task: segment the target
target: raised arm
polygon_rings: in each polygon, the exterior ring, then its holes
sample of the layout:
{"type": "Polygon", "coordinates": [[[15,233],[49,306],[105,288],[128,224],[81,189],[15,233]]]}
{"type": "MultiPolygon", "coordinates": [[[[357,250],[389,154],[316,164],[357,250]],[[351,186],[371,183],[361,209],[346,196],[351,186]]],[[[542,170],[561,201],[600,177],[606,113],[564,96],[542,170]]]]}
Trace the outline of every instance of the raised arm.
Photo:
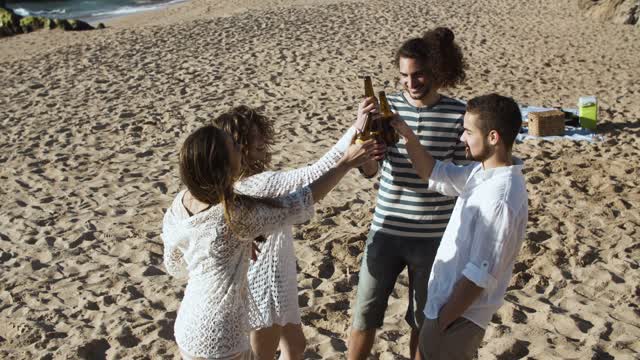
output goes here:
{"type": "MultiPolygon", "coordinates": [[[[371,112],[375,112],[377,108],[377,101],[375,97],[369,97],[371,98],[366,98],[359,104],[356,124],[353,124],[357,131],[362,131],[365,123],[366,115],[371,112]]],[[[378,172],[379,168],[379,161],[375,160],[371,160],[366,162],[359,167],[360,171],[365,178],[371,178],[375,176],[378,172]]]]}
{"type": "Polygon", "coordinates": [[[343,156],[347,150],[355,133],[355,127],[350,127],[337,143],[322,157],[317,161],[311,165],[289,171],[266,172],[255,175],[243,180],[236,185],[236,191],[248,195],[256,197],[276,197],[285,195],[307,186],[334,167],[343,156]]]}
{"type": "Polygon", "coordinates": [[[396,114],[394,114],[394,118],[390,124],[397,130],[399,134],[405,138],[407,151],[413,167],[421,179],[428,181],[431,176],[435,164],[435,160],[427,150],[421,144],[418,138],[408,125],[396,114]]]}
{"type": "Polygon", "coordinates": [[[373,141],[368,141],[362,144],[355,144],[350,146],[345,154],[336,165],[309,185],[296,192],[283,197],[262,200],[249,203],[241,204],[234,210],[233,218],[237,219],[233,224],[238,236],[251,238],[265,233],[269,233],[284,225],[296,224],[306,221],[311,218],[313,211],[312,203],[320,200],[333,189],[349,170],[360,165],[366,161],[381,157],[384,151],[384,146],[373,141]]]}

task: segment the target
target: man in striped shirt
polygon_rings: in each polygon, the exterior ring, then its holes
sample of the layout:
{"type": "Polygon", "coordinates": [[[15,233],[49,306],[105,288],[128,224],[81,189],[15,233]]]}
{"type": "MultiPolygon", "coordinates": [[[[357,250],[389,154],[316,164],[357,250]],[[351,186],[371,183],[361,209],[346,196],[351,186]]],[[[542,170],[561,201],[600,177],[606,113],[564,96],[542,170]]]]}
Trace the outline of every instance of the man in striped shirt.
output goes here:
{"type": "MultiPolygon", "coordinates": [[[[354,317],[349,342],[349,360],[366,359],[373,345],[376,329],[382,326],[388,299],[394,287],[397,277],[407,267],[409,276],[409,303],[405,319],[411,327],[410,355],[413,359],[416,350],[419,330],[424,318],[428,279],[439,243],[445,230],[455,203],[455,198],[441,195],[428,190],[428,182],[421,180],[411,164],[402,138],[398,144],[387,148],[387,155],[380,168],[377,162],[369,162],[360,171],[367,177],[373,177],[380,171],[380,186],[377,197],[376,206],[361,266],[354,317]]],[[[440,161],[462,164],[466,162],[464,145],[459,140],[462,133],[465,104],[459,101],[440,94],[439,90],[457,85],[465,79],[465,66],[460,49],[454,42],[454,36],[450,29],[438,28],[427,32],[421,37],[406,41],[396,53],[396,63],[399,69],[403,91],[387,97],[391,107],[411,128],[427,151],[440,161]]],[[[359,118],[363,119],[366,113],[376,109],[375,98],[364,99],[359,108],[359,118]]]]}

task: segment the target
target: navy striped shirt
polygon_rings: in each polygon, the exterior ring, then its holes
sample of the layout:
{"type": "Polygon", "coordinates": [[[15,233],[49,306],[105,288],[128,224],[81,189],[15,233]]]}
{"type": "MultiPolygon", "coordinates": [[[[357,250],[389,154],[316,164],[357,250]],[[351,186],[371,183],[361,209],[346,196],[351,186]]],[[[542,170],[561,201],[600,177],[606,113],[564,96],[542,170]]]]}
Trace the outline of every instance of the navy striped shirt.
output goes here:
{"type": "MultiPolygon", "coordinates": [[[[455,197],[448,197],[428,190],[428,181],[421,180],[411,165],[405,146],[406,143],[402,137],[397,145],[387,148],[387,155],[383,163],[380,174],[380,186],[377,197],[376,206],[371,228],[374,231],[405,238],[424,239],[439,241],[445,230],[455,203],[455,197]]],[[[393,112],[398,113],[418,137],[421,143],[435,159],[447,162],[452,161],[458,164],[466,164],[464,144],[459,141],[463,131],[463,119],[466,104],[443,95],[437,104],[427,107],[416,107],[410,104],[402,93],[387,96],[393,112]]]]}

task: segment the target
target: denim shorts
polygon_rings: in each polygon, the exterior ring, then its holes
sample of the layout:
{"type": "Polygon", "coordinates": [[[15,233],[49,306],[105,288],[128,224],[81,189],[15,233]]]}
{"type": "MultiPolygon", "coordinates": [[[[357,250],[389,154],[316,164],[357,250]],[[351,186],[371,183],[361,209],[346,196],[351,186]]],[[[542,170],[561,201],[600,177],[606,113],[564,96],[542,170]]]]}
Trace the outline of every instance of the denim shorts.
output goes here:
{"type": "Polygon", "coordinates": [[[407,266],[409,277],[409,293],[408,306],[405,319],[414,330],[418,331],[424,319],[424,310],[427,298],[427,287],[432,265],[439,245],[439,241],[415,239],[409,239],[382,233],[378,231],[369,233],[363,258],[361,263],[356,300],[353,316],[353,328],[360,330],[378,328],[382,326],[389,297],[394,288],[398,276],[407,266]]]}

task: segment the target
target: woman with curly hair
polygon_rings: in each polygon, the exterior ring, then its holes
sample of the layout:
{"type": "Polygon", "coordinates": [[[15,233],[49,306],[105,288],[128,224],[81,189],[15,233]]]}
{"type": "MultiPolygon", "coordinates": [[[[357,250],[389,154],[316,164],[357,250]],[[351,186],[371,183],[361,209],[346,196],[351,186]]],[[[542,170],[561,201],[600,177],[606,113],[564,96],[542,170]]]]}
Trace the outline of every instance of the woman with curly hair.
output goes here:
{"type": "Polygon", "coordinates": [[[334,166],[314,181],[294,192],[279,195],[256,197],[253,185],[245,182],[242,187],[246,192],[234,188],[241,171],[241,149],[226,132],[209,124],[197,130],[187,137],[181,149],[179,159],[180,178],[187,189],[178,194],[164,216],[162,234],[165,267],[172,276],[188,278],[187,284],[175,323],[175,338],[183,359],[205,359],[232,360],[249,359],[253,357],[249,346],[250,316],[255,314],[247,286],[247,273],[253,238],[281,228],[309,220],[313,214],[313,204],[324,197],[350,169],[373,157],[377,147],[373,142],[351,146],[334,166]]]}
{"type": "MultiPolygon", "coordinates": [[[[296,261],[291,225],[281,226],[266,235],[267,239],[260,247],[260,253],[256,261],[251,263],[249,271],[249,287],[259,311],[252,324],[251,343],[253,350],[260,359],[273,359],[280,344],[281,355],[280,359],[302,359],[305,348],[305,339],[302,329],[298,299],[296,261]]],[[[236,188],[257,197],[270,197],[281,196],[297,191],[319,178],[337,164],[344,155],[355,133],[355,127],[351,127],[336,144],[327,153],[314,163],[308,166],[293,170],[280,172],[266,171],[270,164],[271,154],[270,148],[274,143],[273,124],[267,117],[246,106],[239,106],[218,117],[213,123],[229,132],[242,148],[242,167],[243,175],[236,188]]],[[[384,145],[379,145],[381,152],[384,145]]]]}

